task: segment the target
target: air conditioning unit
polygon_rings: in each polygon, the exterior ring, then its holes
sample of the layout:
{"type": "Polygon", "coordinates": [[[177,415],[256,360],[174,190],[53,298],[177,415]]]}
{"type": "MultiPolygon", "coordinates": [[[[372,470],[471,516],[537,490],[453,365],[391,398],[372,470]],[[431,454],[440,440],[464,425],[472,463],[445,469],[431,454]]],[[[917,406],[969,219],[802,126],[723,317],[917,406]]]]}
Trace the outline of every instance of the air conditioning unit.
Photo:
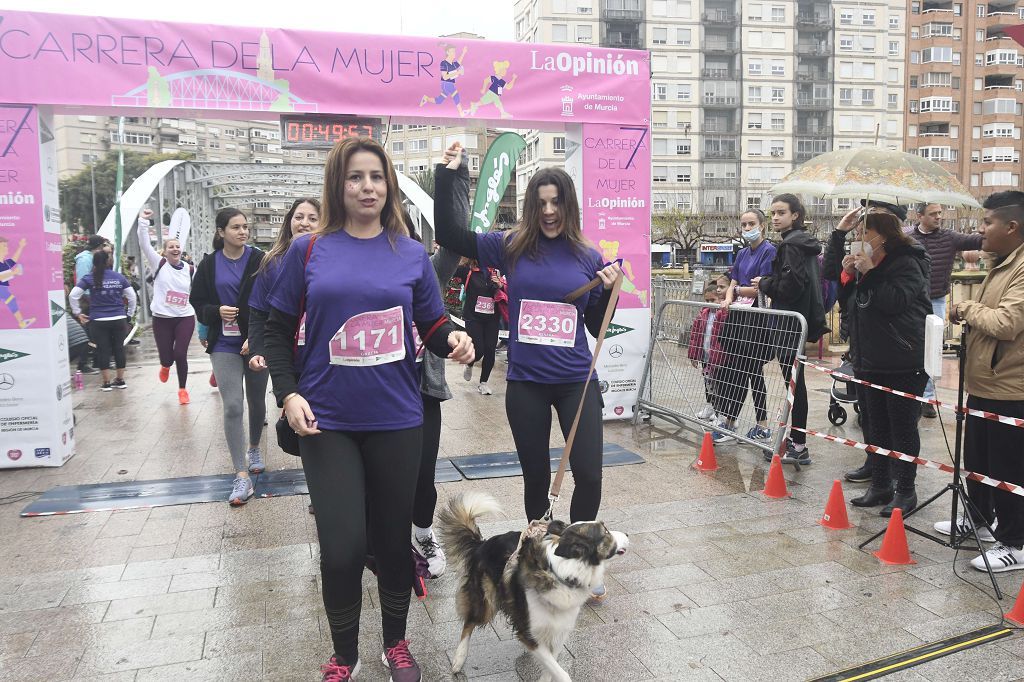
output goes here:
{"type": "Polygon", "coordinates": [[[771,156],[774,157],[782,157],[784,153],[783,151],[779,150],[775,150],[771,151],[771,156]]]}

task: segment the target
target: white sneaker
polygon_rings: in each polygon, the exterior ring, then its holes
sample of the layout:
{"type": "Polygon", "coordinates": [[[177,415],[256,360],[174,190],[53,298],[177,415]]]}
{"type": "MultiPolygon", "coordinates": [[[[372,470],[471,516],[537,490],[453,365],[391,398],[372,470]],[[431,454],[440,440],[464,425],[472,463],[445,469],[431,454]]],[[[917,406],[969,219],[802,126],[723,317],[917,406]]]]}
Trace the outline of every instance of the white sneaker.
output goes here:
{"type": "Polygon", "coordinates": [[[493,393],[490,387],[486,383],[482,383],[478,385],[478,390],[481,395],[492,395],[493,393]]]}
{"type": "Polygon", "coordinates": [[[704,420],[710,420],[714,418],[716,414],[714,408],[710,404],[706,404],[704,408],[696,414],[697,419],[704,420]]]}
{"type": "MultiPolygon", "coordinates": [[[[997,543],[984,553],[993,572],[998,573],[1024,569],[1024,550],[1008,546],[1001,543],[997,543]]],[[[980,555],[971,560],[972,567],[980,571],[987,571],[983,557],[980,555]]]]}
{"type": "Polygon", "coordinates": [[[432,528],[429,537],[422,540],[417,537],[415,530],[413,530],[412,539],[413,551],[425,559],[428,565],[428,569],[432,578],[437,578],[444,574],[447,564],[445,555],[440,545],[437,540],[432,528]]]}
{"type": "Polygon", "coordinates": [[[463,375],[464,380],[468,382],[472,380],[473,366],[471,365],[467,365],[464,370],[463,375]]]}
{"type": "Polygon", "coordinates": [[[236,477],[234,480],[232,491],[228,501],[232,506],[240,506],[245,504],[254,494],[254,487],[250,479],[246,477],[236,477]]]}
{"type": "MultiPolygon", "coordinates": [[[[969,527],[964,518],[960,515],[957,522],[958,535],[962,537],[965,533],[970,540],[973,536],[969,527]]],[[[982,542],[995,542],[995,539],[990,530],[984,527],[978,526],[977,529],[978,536],[982,542]]],[[[942,521],[934,524],[935,531],[939,533],[947,536],[951,535],[951,523],[948,521],[942,521]]],[[[997,526],[997,521],[993,526],[997,526]]]]}

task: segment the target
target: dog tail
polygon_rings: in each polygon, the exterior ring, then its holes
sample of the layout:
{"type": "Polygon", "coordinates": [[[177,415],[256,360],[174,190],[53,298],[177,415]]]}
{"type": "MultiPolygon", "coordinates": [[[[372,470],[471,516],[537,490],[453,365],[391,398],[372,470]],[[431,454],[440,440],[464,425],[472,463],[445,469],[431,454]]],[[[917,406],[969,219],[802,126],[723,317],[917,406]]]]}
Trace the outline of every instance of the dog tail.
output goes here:
{"type": "Polygon", "coordinates": [[[502,512],[498,502],[491,496],[485,493],[470,491],[461,494],[450,500],[447,506],[442,506],[438,513],[438,526],[448,557],[456,563],[463,563],[484,541],[477,523],[478,518],[487,514],[496,514],[502,512]]]}

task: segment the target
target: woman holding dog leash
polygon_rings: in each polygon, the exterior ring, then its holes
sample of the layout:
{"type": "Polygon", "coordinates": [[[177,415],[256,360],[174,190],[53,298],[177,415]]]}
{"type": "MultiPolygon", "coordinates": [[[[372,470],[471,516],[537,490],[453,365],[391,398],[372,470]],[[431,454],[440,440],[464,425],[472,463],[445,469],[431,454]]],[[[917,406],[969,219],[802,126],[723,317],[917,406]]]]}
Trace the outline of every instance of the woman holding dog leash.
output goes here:
{"type": "MultiPolygon", "coordinates": [[[[479,234],[458,228],[462,221],[452,214],[455,205],[465,205],[453,197],[456,177],[469,172],[461,162],[461,144],[456,142],[446,151],[444,163],[437,166],[435,192],[435,230],[438,243],[480,263],[481,268],[494,268],[506,274],[510,313],[509,364],[507,375],[506,410],[524,477],[526,515],[531,521],[543,518],[549,506],[548,494],[551,478],[549,451],[552,406],[556,410],[563,433],[567,438],[578,406],[585,391],[586,397],[570,462],[575,484],[570,510],[571,522],[595,520],[601,501],[603,434],[602,401],[596,376],[586,384],[592,358],[583,325],[596,337],[610,299],[609,288],[622,273],[618,264],[603,265],[600,253],[583,237],[578,202],[571,177],[559,168],[546,168],[533,175],[527,188],[522,222],[510,232],[479,234]],[[565,302],[567,295],[590,282],[596,274],[604,284],[571,302],[565,302]]],[[[600,599],[605,595],[603,585],[593,593],[600,599]]]]}
{"type": "Polygon", "coordinates": [[[394,682],[418,682],[421,674],[405,638],[413,565],[409,537],[421,450],[423,407],[415,358],[414,323],[427,349],[465,364],[474,358],[469,336],[455,329],[445,315],[436,276],[423,247],[407,236],[394,167],[381,145],[367,138],[351,138],[335,146],[327,158],[319,231],[295,238],[281,262],[281,272],[269,296],[271,309],[265,333],[266,357],[278,401],[296,435],[313,506],[320,543],[324,603],[335,653],[322,669],[324,681],[350,680],[360,669],[358,642],[363,570],[367,547],[367,508],[377,569],[384,649],[382,658],[394,682]],[[297,369],[292,350],[301,313],[306,312],[305,343],[301,367],[297,369]]]}

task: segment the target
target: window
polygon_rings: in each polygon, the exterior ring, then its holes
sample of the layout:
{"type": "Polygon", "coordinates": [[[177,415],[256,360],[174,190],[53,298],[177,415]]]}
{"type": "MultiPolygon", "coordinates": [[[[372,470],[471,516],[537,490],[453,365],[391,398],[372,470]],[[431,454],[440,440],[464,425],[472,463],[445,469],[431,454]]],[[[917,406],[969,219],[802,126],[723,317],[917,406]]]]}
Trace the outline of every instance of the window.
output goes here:
{"type": "Polygon", "coordinates": [[[772,88],[772,97],[771,99],[772,103],[783,103],[785,95],[785,88],[772,88]]]}
{"type": "Polygon", "coordinates": [[[888,41],[888,56],[899,56],[900,52],[900,45],[899,41],[888,41]]]}
{"type": "MultiPolygon", "coordinates": [[[[268,143],[250,143],[250,150],[253,152],[268,152],[268,143]]],[[[180,140],[178,144],[181,144],[180,140]]]]}
{"type": "Polygon", "coordinates": [[[692,36],[691,29],[685,28],[678,28],[677,31],[677,43],[682,46],[691,46],[692,36]]]}
{"type": "Polygon", "coordinates": [[[97,141],[97,134],[93,132],[81,132],[80,135],[80,143],[85,144],[95,144],[97,141]]]}
{"type": "Polygon", "coordinates": [[[785,126],[785,118],[784,114],[780,113],[772,113],[771,116],[771,129],[778,131],[784,130],[785,126]]]}
{"type": "Polygon", "coordinates": [[[1016,187],[1019,182],[1019,176],[1015,175],[1008,171],[995,171],[991,172],[986,172],[982,174],[982,186],[1007,186],[1011,185],[1016,187]]]}
{"type": "Polygon", "coordinates": [[[920,99],[920,112],[949,112],[953,111],[953,103],[951,98],[947,97],[930,97],[920,99]]]}
{"type": "Polygon", "coordinates": [[[985,59],[984,55],[980,53],[976,53],[975,56],[975,65],[978,66],[983,66],[984,64],[984,59],[985,59]]]}
{"type": "Polygon", "coordinates": [[[978,18],[979,17],[985,17],[986,15],[986,6],[983,4],[979,4],[976,9],[978,18]]]}
{"type": "Polygon", "coordinates": [[[663,211],[667,210],[667,200],[663,199],[654,199],[652,202],[652,207],[654,211],[663,211]]]}
{"type": "Polygon", "coordinates": [[[861,89],[861,104],[868,106],[874,106],[874,89],[861,89]]]}
{"type": "Polygon", "coordinates": [[[1011,124],[1001,123],[994,123],[992,124],[987,124],[982,127],[982,136],[988,138],[996,137],[1009,138],[1020,138],[1020,130],[1016,128],[1011,124]]]}
{"type": "Polygon", "coordinates": [[[392,154],[400,154],[404,153],[405,146],[404,141],[394,141],[392,144],[392,154]]]}
{"type": "Polygon", "coordinates": [[[780,157],[784,156],[785,151],[784,142],[781,140],[771,140],[770,145],[770,155],[773,157],[780,157]]]}
{"type": "Polygon", "coordinates": [[[750,60],[748,63],[748,71],[749,75],[762,75],[762,62],[759,60],[750,60]]]}
{"type": "Polygon", "coordinates": [[[849,51],[853,50],[854,45],[854,41],[852,36],[846,35],[841,35],[839,41],[839,49],[842,51],[849,51]]]}
{"type": "Polygon", "coordinates": [[[782,6],[771,6],[771,16],[770,21],[777,23],[785,23],[785,8],[782,6]]]}
{"type": "Polygon", "coordinates": [[[913,39],[918,39],[920,36],[920,32],[919,28],[915,26],[916,27],[911,27],[911,36],[909,36],[913,39]]]}
{"type": "Polygon", "coordinates": [[[410,152],[426,152],[428,148],[428,141],[425,139],[417,139],[408,141],[409,149],[410,152]]]}
{"type": "Polygon", "coordinates": [[[771,76],[779,76],[781,77],[785,75],[785,61],[780,59],[779,60],[773,59],[771,62],[771,76]]]}
{"type": "Polygon", "coordinates": [[[840,25],[853,25],[853,11],[848,9],[843,9],[840,13],[840,25]]]}
{"type": "Polygon", "coordinates": [[[1015,99],[1003,98],[993,99],[983,101],[982,114],[1004,113],[1015,114],[1019,110],[1015,99]]]}
{"type": "MultiPolygon", "coordinates": [[[[898,67],[892,67],[888,69],[888,76],[887,78],[888,82],[893,83],[899,82],[899,71],[898,67]]],[[[917,77],[912,75],[910,78],[911,83],[911,87],[916,87],[917,77]]]]}
{"type": "Polygon", "coordinates": [[[690,183],[692,179],[692,171],[690,166],[680,166],[676,168],[675,180],[679,183],[690,183]]]}
{"type": "Polygon", "coordinates": [[[889,16],[888,21],[890,31],[891,30],[899,30],[900,26],[900,20],[899,16],[889,16]]]}
{"type": "Polygon", "coordinates": [[[1013,65],[1017,65],[1019,61],[1017,51],[1015,50],[994,50],[985,53],[985,61],[986,65],[1000,64],[1013,65]]]}
{"type": "Polygon", "coordinates": [[[921,3],[917,0],[911,1],[911,13],[916,15],[921,13],[921,3]]]}
{"type": "Polygon", "coordinates": [[[677,142],[676,151],[676,155],[689,156],[692,152],[692,141],[689,139],[684,139],[677,142]]]}
{"type": "Polygon", "coordinates": [[[874,52],[876,45],[876,41],[874,36],[861,36],[861,50],[865,52],[874,52]]]}
{"type": "Polygon", "coordinates": [[[840,105],[847,106],[852,106],[853,89],[851,88],[840,88],[840,105]]]}
{"type": "Polygon", "coordinates": [[[668,166],[652,166],[652,182],[659,182],[663,183],[668,181],[668,166]]]}
{"type": "Polygon", "coordinates": [[[952,47],[930,47],[922,50],[921,55],[921,63],[925,63],[942,62],[949,63],[953,62],[952,47]]]}
{"type": "Polygon", "coordinates": [[[875,23],[875,19],[876,15],[874,10],[864,10],[862,14],[862,25],[869,26],[873,26],[875,23]]]}
{"type": "Polygon", "coordinates": [[[748,103],[758,103],[762,102],[763,96],[763,88],[760,86],[748,86],[748,103]]]}
{"type": "Polygon", "coordinates": [[[748,143],[748,156],[763,156],[763,148],[764,142],[761,140],[750,140],[748,143]]]}
{"type": "Polygon", "coordinates": [[[591,25],[587,24],[581,24],[576,27],[577,42],[587,43],[592,42],[593,36],[593,29],[591,25]]]}
{"type": "Polygon", "coordinates": [[[894,94],[888,94],[888,100],[887,105],[889,110],[896,110],[899,108],[898,103],[898,94],[892,93],[894,94]]]}
{"type": "Polygon", "coordinates": [[[552,42],[568,42],[568,25],[564,24],[552,24],[552,42]]]}
{"type": "Polygon", "coordinates": [[[668,28],[652,28],[652,43],[658,45],[665,45],[668,41],[668,28]]]}
{"type": "Polygon", "coordinates": [[[666,111],[652,111],[652,128],[665,128],[668,124],[668,115],[666,111]]]}
{"type": "Polygon", "coordinates": [[[750,113],[748,116],[748,129],[762,129],[762,113],[750,113]]]}
{"type": "Polygon", "coordinates": [[[663,101],[667,99],[667,86],[664,84],[655,84],[654,88],[655,92],[654,97],[655,100],[663,101]]]}
{"type": "MultiPolygon", "coordinates": [[[[91,164],[99,160],[98,154],[86,153],[81,156],[82,164],[91,164]]],[[[83,117],[79,117],[80,119],[83,117]]]]}
{"type": "Polygon", "coordinates": [[[553,150],[554,154],[565,154],[566,150],[566,138],[563,136],[557,136],[553,138],[553,150]]]}
{"type": "Polygon", "coordinates": [[[692,97],[692,85],[688,83],[677,85],[677,100],[689,102],[692,97]]]}
{"type": "Polygon", "coordinates": [[[763,6],[760,4],[751,4],[748,8],[748,21],[763,21],[763,6]]]}
{"type": "Polygon", "coordinates": [[[1019,162],[1019,156],[1013,147],[991,147],[982,149],[981,162],[1019,162]]]}

